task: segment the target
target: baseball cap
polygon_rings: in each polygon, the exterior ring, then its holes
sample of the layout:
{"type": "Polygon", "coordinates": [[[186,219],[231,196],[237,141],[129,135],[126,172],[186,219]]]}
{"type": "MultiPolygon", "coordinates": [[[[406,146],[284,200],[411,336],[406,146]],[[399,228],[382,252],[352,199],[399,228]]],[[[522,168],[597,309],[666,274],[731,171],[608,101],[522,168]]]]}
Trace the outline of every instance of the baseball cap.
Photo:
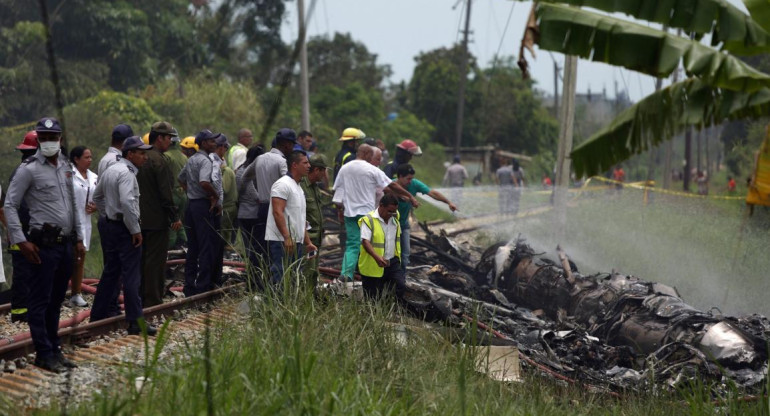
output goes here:
{"type": "Polygon", "coordinates": [[[328,165],[326,157],[322,154],[314,154],[309,160],[311,167],[317,167],[327,169],[331,169],[328,165]]]}
{"type": "Polygon", "coordinates": [[[213,139],[215,140],[222,135],[219,133],[214,133],[208,129],[204,129],[199,132],[195,137],[195,143],[199,145],[200,145],[202,141],[213,139]]]}
{"type": "Polygon", "coordinates": [[[282,128],[277,132],[275,137],[276,143],[281,140],[285,140],[290,141],[296,144],[297,142],[297,138],[296,133],[294,130],[287,128],[282,128]]]}
{"type": "Polygon", "coordinates": [[[137,136],[131,136],[126,138],[123,144],[122,151],[134,150],[138,149],[141,150],[148,150],[153,149],[151,145],[144,144],[141,137],[137,136]]]}
{"type": "Polygon", "coordinates": [[[62,133],[62,130],[60,124],[56,118],[50,117],[45,117],[40,119],[37,123],[34,130],[38,133],[44,132],[45,133],[62,133]]]}
{"type": "Polygon", "coordinates": [[[113,128],[112,135],[112,140],[124,140],[129,137],[134,135],[132,128],[126,124],[118,124],[113,128]]]}
{"type": "Polygon", "coordinates": [[[178,136],[178,134],[171,124],[165,121],[160,121],[153,124],[151,128],[151,131],[161,134],[166,135],[178,136]]]}
{"type": "Polygon", "coordinates": [[[226,135],[222,134],[220,134],[215,140],[215,142],[218,147],[220,146],[224,146],[225,148],[229,148],[230,146],[227,139],[226,135]]]}

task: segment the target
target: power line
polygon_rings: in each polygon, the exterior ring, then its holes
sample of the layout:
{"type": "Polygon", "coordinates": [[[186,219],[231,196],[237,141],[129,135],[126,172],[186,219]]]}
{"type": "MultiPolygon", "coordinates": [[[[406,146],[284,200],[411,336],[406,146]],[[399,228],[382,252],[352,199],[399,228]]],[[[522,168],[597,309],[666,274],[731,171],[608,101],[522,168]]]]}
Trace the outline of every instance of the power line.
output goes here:
{"type": "Polygon", "coordinates": [[[495,63],[498,57],[506,35],[512,16],[516,3],[517,2],[511,2],[511,8],[502,34],[500,40],[497,50],[495,54],[495,63]]]}

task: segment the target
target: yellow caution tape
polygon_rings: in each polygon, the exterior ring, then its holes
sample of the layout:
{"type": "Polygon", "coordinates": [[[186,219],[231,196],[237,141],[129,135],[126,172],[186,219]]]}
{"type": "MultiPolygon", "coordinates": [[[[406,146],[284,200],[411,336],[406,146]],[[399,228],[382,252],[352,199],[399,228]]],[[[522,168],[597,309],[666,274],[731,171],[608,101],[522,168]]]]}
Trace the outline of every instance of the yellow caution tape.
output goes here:
{"type": "Polygon", "coordinates": [[[610,184],[621,185],[625,188],[629,188],[648,191],[660,194],[664,194],[695,198],[707,199],[726,200],[742,200],[746,197],[741,196],[701,195],[678,191],[668,190],[644,185],[646,181],[641,182],[627,183],[621,182],[599,176],[595,176],[588,179],[584,185],[584,189],[592,180],[603,182],[610,184]]]}

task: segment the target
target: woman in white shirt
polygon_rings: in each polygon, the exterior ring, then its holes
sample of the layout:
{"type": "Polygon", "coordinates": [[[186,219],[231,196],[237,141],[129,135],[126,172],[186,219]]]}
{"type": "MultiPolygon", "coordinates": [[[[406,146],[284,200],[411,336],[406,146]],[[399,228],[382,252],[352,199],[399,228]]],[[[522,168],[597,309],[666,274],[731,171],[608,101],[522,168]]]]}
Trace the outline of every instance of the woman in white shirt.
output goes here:
{"type": "MultiPolygon", "coordinates": [[[[75,169],[75,173],[73,181],[77,216],[79,215],[84,238],[83,241],[86,251],[89,251],[92,229],[92,224],[90,215],[96,211],[96,207],[93,201],[93,195],[96,185],[97,175],[89,169],[92,162],[92,151],[84,146],[77,146],[71,150],[70,155],[71,160],[75,169]]],[[[72,295],[70,299],[70,303],[75,306],[83,307],[88,305],[83,298],[81,294],[81,287],[84,275],[84,268],[85,256],[76,260],[74,270],[71,280],[71,289],[72,295]]]]}

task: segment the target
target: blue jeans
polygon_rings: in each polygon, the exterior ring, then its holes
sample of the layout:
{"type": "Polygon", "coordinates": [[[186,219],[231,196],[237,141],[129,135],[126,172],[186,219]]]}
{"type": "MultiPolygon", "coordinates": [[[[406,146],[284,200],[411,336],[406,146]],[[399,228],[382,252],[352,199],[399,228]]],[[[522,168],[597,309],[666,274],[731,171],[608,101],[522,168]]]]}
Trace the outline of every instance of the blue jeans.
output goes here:
{"type": "Polygon", "coordinates": [[[353,217],[344,217],[345,227],[347,235],[347,239],[343,259],[341,270],[341,278],[352,281],[358,261],[361,243],[360,232],[360,227],[358,224],[358,220],[364,216],[362,215],[358,215],[353,217]]]}
{"type": "Polygon", "coordinates": [[[271,262],[270,266],[271,276],[272,274],[271,282],[273,285],[277,285],[281,283],[283,278],[284,272],[287,267],[297,261],[303,254],[303,247],[302,242],[295,243],[295,253],[286,253],[284,247],[284,241],[267,241],[268,245],[268,250],[271,262]]]}

